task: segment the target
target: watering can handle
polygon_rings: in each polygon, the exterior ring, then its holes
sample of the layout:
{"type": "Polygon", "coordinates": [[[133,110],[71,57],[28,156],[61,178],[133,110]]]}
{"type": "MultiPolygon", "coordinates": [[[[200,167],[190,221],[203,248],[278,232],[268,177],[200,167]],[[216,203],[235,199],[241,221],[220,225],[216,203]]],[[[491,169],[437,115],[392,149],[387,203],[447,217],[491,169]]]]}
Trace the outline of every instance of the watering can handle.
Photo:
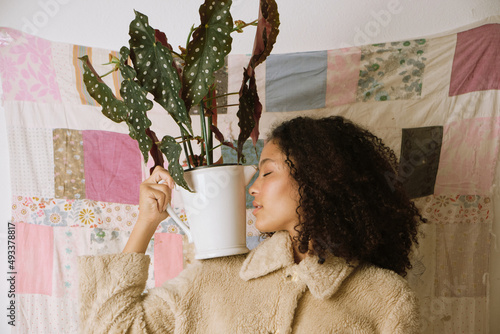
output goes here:
{"type": "Polygon", "coordinates": [[[188,238],[188,242],[190,243],[194,242],[192,240],[192,236],[191,232],[189,228],[177,215],[174,211],[170,204],[168,204],[166,210],[169,215],[175,222],[184,232],[187,236],[188,238]]]}
{"type": "MultiPolygon", "coordinates": [[[[174,211],[170,204],[168,204],[166,210],[169,215],[175,222],[184,232],[187,236],[188,238],[188,242],[191,243],[193,242],[191,232],[189,228],[177,215],[174,211]]],[[[165,182],[164,180],[160,180],[157,184],[161,184],[165,182]]]]}

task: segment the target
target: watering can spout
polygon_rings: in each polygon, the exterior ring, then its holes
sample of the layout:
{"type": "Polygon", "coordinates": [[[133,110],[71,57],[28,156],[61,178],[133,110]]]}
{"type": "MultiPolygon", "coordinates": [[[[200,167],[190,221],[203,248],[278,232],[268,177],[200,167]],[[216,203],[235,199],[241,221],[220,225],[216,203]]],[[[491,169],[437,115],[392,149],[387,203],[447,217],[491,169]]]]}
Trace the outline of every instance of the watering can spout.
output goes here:
{"type": "Polygon", "coordinates": [[[253,165],[249,165],[251,166],[244,166],[244,173],[245,185],[248,185],[253,177],[257,171],[257,166],[253,165]]]}

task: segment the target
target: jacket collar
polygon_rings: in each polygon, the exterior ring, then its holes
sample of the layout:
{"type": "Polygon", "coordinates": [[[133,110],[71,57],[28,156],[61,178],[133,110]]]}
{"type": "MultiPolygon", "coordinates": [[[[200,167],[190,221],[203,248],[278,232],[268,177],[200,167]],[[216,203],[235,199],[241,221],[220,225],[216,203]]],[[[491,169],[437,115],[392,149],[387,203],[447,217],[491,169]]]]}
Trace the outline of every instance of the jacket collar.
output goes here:
{"type": "Polygon", "coordinates": [[[249,253],[242,266],[240,272],[240,277],[246,281],[264,276],[282,268],[292,268],[299,280],[306,284],[313,296],[320,299],[326,299],[331,297],[340,287],[342,283],[351,273],[355,268],[356,264],[348,265],[344,259],[328,255],[324,264],[318,264],[318,256],[308,256],[298,264],[294,264],[292,243],[288,232],[284,231],[280,231],[275,233],[272,237],[265,240],[258,246],[249,253]]]}

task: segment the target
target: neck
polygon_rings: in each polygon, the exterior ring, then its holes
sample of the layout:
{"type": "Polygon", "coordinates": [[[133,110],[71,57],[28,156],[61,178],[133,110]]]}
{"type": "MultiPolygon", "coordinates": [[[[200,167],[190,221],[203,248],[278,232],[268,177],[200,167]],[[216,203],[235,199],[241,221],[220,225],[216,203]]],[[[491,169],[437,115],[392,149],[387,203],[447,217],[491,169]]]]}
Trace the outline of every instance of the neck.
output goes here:
{"type": "Polygon", "coordinates": [[[307,253],[302,253],[299,251],[299,247],[298,243],[294,240],[292,236],[290,236],[290,237],[292,241],[292,245],[294,258],[294,262],[298,264],[299,263],[307,256],[307,253]]]}

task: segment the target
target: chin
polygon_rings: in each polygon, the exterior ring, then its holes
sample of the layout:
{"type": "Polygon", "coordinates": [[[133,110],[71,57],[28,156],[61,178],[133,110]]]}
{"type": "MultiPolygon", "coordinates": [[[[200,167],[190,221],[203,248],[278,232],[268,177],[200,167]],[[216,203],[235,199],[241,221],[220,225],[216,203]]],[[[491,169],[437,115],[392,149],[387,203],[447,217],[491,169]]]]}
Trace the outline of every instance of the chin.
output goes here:
{"type": "Polygon", "coordinates": [[[269,226],[267,227],[266,228],[265,224],[259,224],[257,221],[255,224],[256,229],[262,233],[269,233],[276,232],[276,229],[270,228],[269,226]]]}
{"type": "Polygon", "coordinates": [[[267,233],[270,232],[266,229],[265,224],[262,224],[259,220],[258,218],[255,223],[255,228],[261,232],[263,233],[267,233]]]}

